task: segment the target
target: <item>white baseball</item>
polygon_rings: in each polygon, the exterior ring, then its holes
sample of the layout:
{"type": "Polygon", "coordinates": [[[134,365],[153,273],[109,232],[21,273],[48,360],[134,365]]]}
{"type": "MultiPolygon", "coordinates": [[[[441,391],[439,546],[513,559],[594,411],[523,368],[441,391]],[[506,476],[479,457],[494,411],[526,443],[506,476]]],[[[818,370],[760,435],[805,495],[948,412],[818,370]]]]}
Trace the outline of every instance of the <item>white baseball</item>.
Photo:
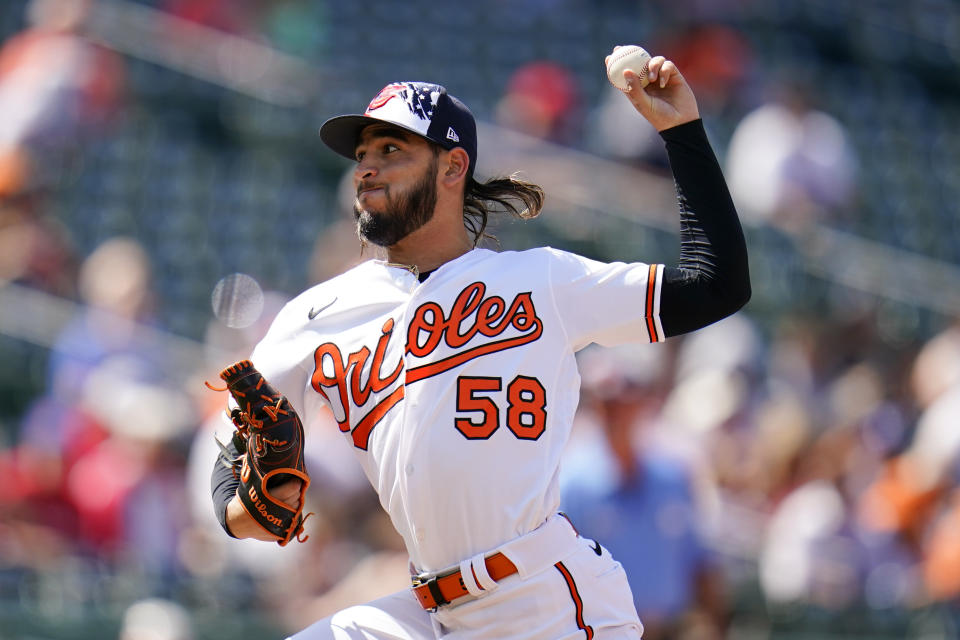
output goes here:
{"type": "Polygon", "coordinates": [[[623,76],[624,71],[628,69],[633,71],[639,76],[641,87],[645,87],[648,83],[647,74],[648,70],[647,64],[651,57],[649,53],[641,47],[636,45],[629,45],[616,48],[610,56],[607,66],[607,75],[610,82],[617,88],[623,91],[627,91],[627,86],[623,76]]]}

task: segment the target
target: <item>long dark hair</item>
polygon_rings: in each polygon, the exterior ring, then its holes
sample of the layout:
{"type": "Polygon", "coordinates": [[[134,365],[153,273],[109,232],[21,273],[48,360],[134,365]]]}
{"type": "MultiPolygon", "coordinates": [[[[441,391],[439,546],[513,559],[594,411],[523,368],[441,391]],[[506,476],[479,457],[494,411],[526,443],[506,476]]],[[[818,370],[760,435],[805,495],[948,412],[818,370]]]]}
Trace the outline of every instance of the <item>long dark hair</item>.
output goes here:
{"type": "Polygon", "coordinates": [[[492,238],[486,231],[491,213],[507,213],[522,219],[532,219],[539,215],[543,206],[545,195],[543,189],[538,185],[519,179],[516,173],[506,177],[496,177],[481,183],[470,176],[465,187],[463,214],[465,227],[473,234],[475,246],[485,238],[492,238]]]}

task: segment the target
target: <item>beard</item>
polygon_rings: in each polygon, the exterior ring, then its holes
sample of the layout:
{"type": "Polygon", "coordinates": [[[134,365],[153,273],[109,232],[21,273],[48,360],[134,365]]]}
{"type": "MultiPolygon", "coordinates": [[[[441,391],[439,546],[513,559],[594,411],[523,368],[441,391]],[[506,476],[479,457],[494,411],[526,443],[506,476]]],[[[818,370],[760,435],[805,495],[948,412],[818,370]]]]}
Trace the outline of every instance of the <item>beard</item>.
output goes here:
{"type": "Polygon", "coordinates": [[[423,226],[432,219],[437,200],[436,173],[439,162],[434,158],[420,179],[406,191],[392,194],[389,185],[384,185],[384,193],[387,203],[383,211],[375,212],[364,209],[360,206],[359,201],[355,199],[354,210],[358,234],[361,239],[382,247],[392,246],[410,234],[423,226]]]}

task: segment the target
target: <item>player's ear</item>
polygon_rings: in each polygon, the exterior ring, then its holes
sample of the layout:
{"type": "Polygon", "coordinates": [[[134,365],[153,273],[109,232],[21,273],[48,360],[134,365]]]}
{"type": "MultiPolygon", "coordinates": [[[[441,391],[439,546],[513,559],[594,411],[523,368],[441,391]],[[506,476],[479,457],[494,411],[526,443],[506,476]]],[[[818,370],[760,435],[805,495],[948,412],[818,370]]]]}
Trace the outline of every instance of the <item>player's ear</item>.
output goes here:
{"type": "Polygon", "coordinates": [[[441,181],[449,186],[453,186],[460,182],[465,180],[469,169],[469,157],[466,151],[459,146],[444,153],[441,158],[441,181]]]}

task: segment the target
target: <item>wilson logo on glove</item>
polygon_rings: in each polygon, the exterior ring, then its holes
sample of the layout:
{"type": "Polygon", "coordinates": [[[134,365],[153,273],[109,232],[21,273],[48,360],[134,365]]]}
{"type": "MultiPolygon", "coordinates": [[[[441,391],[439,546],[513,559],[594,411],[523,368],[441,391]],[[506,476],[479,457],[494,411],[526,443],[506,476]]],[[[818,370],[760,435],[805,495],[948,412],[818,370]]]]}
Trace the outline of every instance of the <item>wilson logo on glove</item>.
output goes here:
{"type": "Polygon", "coordinates": [[[258,512],[264,519],[273,524],[279,526],[283,526],[284,522],[278,517],[270,513],[265,504],[260,500],[254,487],[251,486],[248,491],[249,497],[258,512]]]}

